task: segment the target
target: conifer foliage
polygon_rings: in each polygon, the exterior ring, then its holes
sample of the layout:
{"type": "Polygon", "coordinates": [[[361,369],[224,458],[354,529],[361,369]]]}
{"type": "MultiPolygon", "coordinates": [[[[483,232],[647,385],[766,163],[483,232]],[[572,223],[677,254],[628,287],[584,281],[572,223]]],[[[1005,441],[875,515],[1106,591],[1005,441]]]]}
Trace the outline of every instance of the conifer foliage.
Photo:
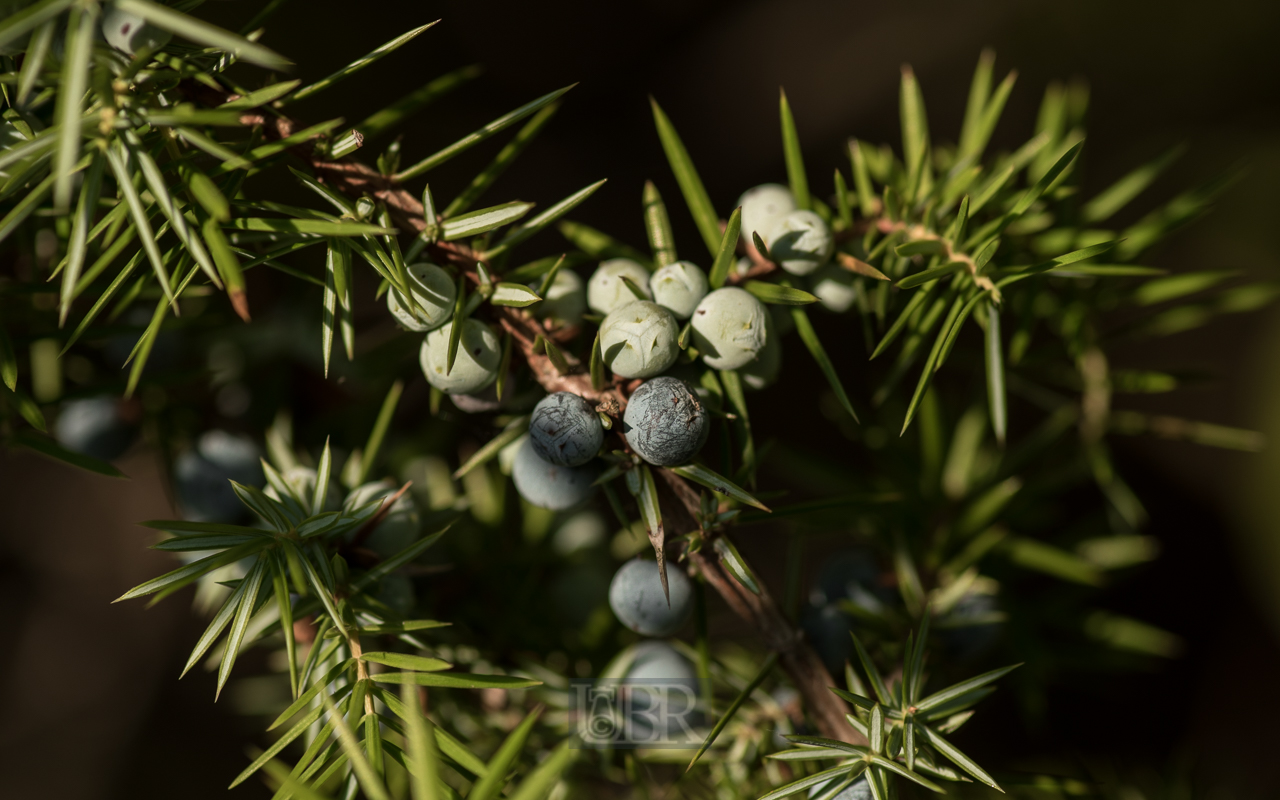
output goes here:
{"type": "Polygon", "coordinates": [[[583,798],[654,784],[681,797],[841,798],[1049,785],[970,758],[964,725],[984,698],[1006,683],[1027,704],[1063,670],[1060,647],[1084,648],[1115,669],[1177,653],[1173,635],[1095,605],[1097,588],[1156,555],[1141,502],[1111,461],[1111,437],[1147,433],[1246,451],[1260,446],[1255,433],[1125,410],[1125,394],[1176,389],[1179,375],[1111,368],[1107,349],[1124,340],[1168,335],[1269,304],[1278,289],[1215,271],[1170,275],[1143,262],[1153,246],[1207,209],[1225,180],[1146,206],[1143,193],[1177,154],[1161,154],[1097,194],[1082,192],[1087,92],[1079,85],[1049,87],[1031,135],[1010,153],[989,146],[1015,81],[981,55],[958,136],[931,131],[919,82],[903,68],[899,146],[847,140],[847,164],[826,177],[807,170],[786,93],[778,98],[785,176],[744,193],[736,208],[712,202],[689,151],[656,99],[651,114],[680,200],[637,186],[648,246],[638,247],[569,218],[605,181],[560,198],[483,204],[494,185],[553,118],[570,87],[552,90],[409,165],[390,135],[403,120],[476,77],[469,67],[435,78],[363,121],[298,119],[292,105],[342,81],[367,80],[385,55],[445,31],[418,26],[313,84],[288,78],[290,62],[267,45],[290,8],[273,0],[235,33],[201,22],[197,0],[16,0],[0,22],[0,441],[118,479],[111,462],[140,431],[169,459],[183,519],[145,522],[176,567],[120,596],[163,598],[193,584],[208,626],[184,667],[215,670],[221,695],[245,650],[262,649],[286,690],[260,752],[232,784],[263,779],[283,798],[583,798]],[[301,304],[321,379],[357,383],[344,417],[371,421],[363,430],[295,431],[288,407],[255,436],[236,437],[178,420],[165,392],[199,398],[217,375],[168,363],[174,339],[236,329],[267,350],[278,328],[260,333],[245,274],[264,267],[281,286],[274,303],[301,304]],[[676,634],[662,655],[694,676],[696,749],[621,749],[585,758],[568,656],[601,678],[622,677],[655,651],[637,637],[676,634]],[[826,390],[790,398],[806,425],[827,424],[847,457],[821,464],[790,441],[757,441],[752,399],[811,372],[826,390]],[[547,618],[519,581],[578,569],[598,585],[634,555],[576,628],[547,618]],[[756,524],[791,531],[788,584],[766,586],[734,541],[756,524]],[[496,135],[507,143],[461,187],[434,185],[431,171],[496,135]],[[806,531],[843,536],[851,556],[824,564],[814,587],[799,579],[806,531]],[[588,558],[566,545],[571,522],[608,516],[623,532],[588,558]],[[706,625],[710,602],[722,602],[754,632],[750,642],[717,642],[706,625]],[[430,436],[397,412],[424,380],[430,436]],[[478,583],[446,598],[442,550],[478,583]],[[690,216],[698,237],[676,242],[671,215],[690,216]],[[72,362],[95,365],[69,392],[62,381],[72,362]],[[1021,666],[974,670],[996,650],[1021,666]],[[305,206],[277,202],[280,187],[305,190],[305,206]],[[375,293],[381,323],[357,313],[375,293]],[[1019,639],[992,644],[1016,623],[1019,639]]]}

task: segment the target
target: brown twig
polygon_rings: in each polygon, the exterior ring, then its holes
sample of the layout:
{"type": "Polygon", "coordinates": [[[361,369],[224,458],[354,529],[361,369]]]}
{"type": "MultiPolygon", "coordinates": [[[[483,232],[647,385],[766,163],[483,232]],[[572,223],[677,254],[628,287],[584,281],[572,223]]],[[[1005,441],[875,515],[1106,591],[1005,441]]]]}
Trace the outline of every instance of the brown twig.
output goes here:
{"type": "MultiPolygon", "coordinates": [[[[779,654],[779,662],[791,678],[822,735],[865,745],[865,738],[848,724],[845,717],[849,709],[830,689],[835,683],[822,661],[801,634],[784,615],[761,581],[759,594],[753,593],[725,572],[719,558],[711,547],[704,547],[686,552],[688,560],[709,585],[721,596],[733,611],[755,629],[767,647],[779,654]]],[[[685,532],[696,529],[700,503],[699,494],[683,479],[666,469],[656,471],[675,506],[679,511],[674,528],[685,532]]],[[[704,535],[709,542],[716,534],[710,532],[704,535]]]]}
{"type": "MultiPolygon", "coordinates": [[[[692,565],[736,613],[754,627],[767,647],[779,653],[779,662],[798,689],[818,729],[824,736],[865,744],[864,738],[844,720],[849,708],[828,689],[835,683],[821,660],[779,608],[763,586],[757,596],[726,574],[715,556],[704,548],[687,555],[692,565]]],[[[564,353],[569,368],[562,374],[547,355],[533,348],[538,336],[550,333],[528,313],[517,308],[495,308],[498,323],[511,335],[538,383],[549,392],[568,391],[594,401],[613,416],[620,416],[627,403],[626,385],[617,381],[597,391],[582,363],[570,353],[564,353]]],[[[397,226],[417,234],[426,229],[423,205],[418,198],[375,169],[351,160],[331,161],[320,158],[308,144],[292,151],[309,164],[319,179],[354,198],[369,196],[383,203],[397,226]]],[[[672,538],[698,529],[699,494],[683,479],[664,469],[655,470],[671,493],[664,512],[670,516],[672,538]]],[[[433,256],[465,270],[474,282],[478,278],[474,271],[484,256],[458,243],[436,242],[429,247],[433,256]]],[[[293,123],[280,115],[245,115],[248,120],[262,125],[268,139],[286,138],[293,130],[293,123]]],[[[754,265],[746,273],[729,278],[735,284],[777,270],[777,265],[767,260],[751,245],[742,248],[754,265]]],[[[408,489],[406,483],[357,534],[352,546],[358,546],[387,514],[391,504],[408,489]]]]}

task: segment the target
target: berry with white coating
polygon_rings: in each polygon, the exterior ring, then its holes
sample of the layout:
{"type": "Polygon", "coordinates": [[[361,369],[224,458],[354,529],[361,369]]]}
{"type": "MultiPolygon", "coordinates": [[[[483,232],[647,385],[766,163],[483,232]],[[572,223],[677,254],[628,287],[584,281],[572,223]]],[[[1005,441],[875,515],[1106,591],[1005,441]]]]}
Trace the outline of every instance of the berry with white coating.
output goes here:
{"type": "Polygon", "coordinates": [[[231,479],[248,486],[258,486],[265,480],[260,462],[261,452],[254,442],[247,437],[235,435],[219,430],[205,432],[198,440],[195,448],[181,453],[174,461],[174,490],[185,519],[203,522],[235,523],[246,517],[250,511],[240,502],[230,483],[231,479]]]}
{"type": "Polygon", "coordinates": [[[447,371],[447,361],[452,321],[428,333],[420,349],[420,365],[429,384],[442,391],[451,394],[471,394],[483,389],[495,380],[501,359],[501,348],[497,338],[489,326],[477,320],[469,318],[464,321],[453,369],[447,371]]]}
{"type": "Polygon", "coordinates": [[[727,287],[711,292],[699,304],[692,317],[692,332],[694,344],[701,353],[706,364],[716,369],[739,369],[754,360],[764,348],[767,340],[767,327],[768,311],[760,301],[745,290],[735,287],[727,287]]]}
{"type": "Polygon", "coordinates": [[[635,559],[623,565],[615,574],[610,586],[609,596],[610,606],[621,623],[628,628],[644,636],[663,637],[674,635],[685,623],[693,610],[693,593],[691,581],[681,569],[674,567],[667,570],[670,605],[663,591],[658,565],[655,561],[635,559]]]}
{"type": "Polygon", "coordinates": [[[836,313],[842,313],[849,310],[857,300],[858,290],[853,273],[835,264],[829,264],[820,268],[810,276],[810,292],[816,296],[825,309],[836,313]]]}
{"type": "Polygon", "coordinates": [[[106,396],[67,401],[63,404],[55,424],[55,438],[63,447],[105,461],[111,461],[122,455],[135,439],[136,429],[121,419],[118,402],[114,398],[106,396]]]}
{"type": "Polygon", "coordinates": [[[526,501],[535,506],[557,511],[569,509],[588,499],[595,491],[594,481],[599,475],[598,462],[589,462],[582,466],[568,467],[551,464],[539,457],[533,448],[531,438],[526,438],[517,450],[512,467],[512,478],[518,492],[526,501]]]}
{"type": "Polygon", "coordinates": [[[530,419],[530,440],[535,453],[548,463],[571,467],[585,464],[596,456],[604,442],[604,430],[599,417],[590,403],[572,392],[556,392],[545,397],[535,406],[530,419]]]}
{"type": "Polygon", "coordinates": [[[171,33],[149,24],[140,16],[109,6],[103,15],[101,26],[104,37],[109,45],[116,49],[132,55],[141,50],[155,50],[165,45],[171,38],[171,33]]]}
{"type": "Polygon", "coordinates": [[[772,259],[786,271],[795,275],[806,275],[813,272],[829,260],[834,250],[834,238],[830,229],[818,214],[807,210],[798,210],[790,213],[777,222],[766,239],[772,259]]]}
{"type": "Polygon", "coordinates": [[[748,190],[739,198],[738,205],[742,207],[741,222],[741,239],[748,244],[753,244],[752,232],[758,233],[762,240],[768,241],[769,234],[777,223],[788,214],[796,210],[797,206],[789,187],[770,183],[758,186],[748,190]]]}
{"type": "MultiPolygon", "coordinates": [[[[586,293],[582,279],[578,274],[566,268],[562,268],[556,274],[542,301],[533,305],[529,310],[539,319],[553,320],[567,326],[579,324],[587,306],[586,293]]],[[[535,292],[541,289],[541,279],[528,284],[535,292]]]]}
{"type": "Polygon", "coordinates": [[[647,462],[661,466],[674,466],[688,463],[706,441],[710,426],[705,409],[691,390],[681,379],[668,376],[661,376],[643,383],[630,397],[625,411],[622,430],[630,447],[647,462]]]}
{"type": "Polygon", "coordinates": [[[654,301],[671,311],[679,319],[686,319],[690,317],[698,304],[707,293],[709,289],[707,276],[702,269],[688,261],[677,261],[662,267],[653,274],[650,280],[650,286],[654,301]]]}
{"type": "Polygon", "coordinates": [[[674,364],[680,352],[678,344],[679,326],[671,312],[655,303],[647,301],[634,301],[616,309],[603,320],[600,329],[600,347],[604,362],[616,375],[626,378],[647,378],[660,374],[674,364]]]}
{"type": "Polygon", "coordinates": [[[630,696],[628,706],[631,712],[627,720],[626,740],[637,744],[686,736],[700,723],[700,715],[696,709],[700,686],[692,663],[665,641],[643,641],[632,648],[633,660],[625,676],[630,696]]]}
{"type": "Polygon", "coordinates": [[[401,325],[411,331],[424,332],[431,330],[450,320],[455,303],[456,289],[453,281],[442,268],[433,264],[424,263],[411,265],[407,268],[411,291],[421,310],[413,311],[406,306],[400,293],[394,287],[387,291],[388,309],[401,325]]]}
{"type": "Polygon", "coordinates": [[[618,258],[603,261],[588,281],[587,292],[587,304],[595,313],[606,315],[612,313],[616,309],[638,299],[630,288],[622,281],[622,277],[630,278],[647,298],[652,298],[650,286],[650,273],[643,265],[630,259],[618,258]]]}

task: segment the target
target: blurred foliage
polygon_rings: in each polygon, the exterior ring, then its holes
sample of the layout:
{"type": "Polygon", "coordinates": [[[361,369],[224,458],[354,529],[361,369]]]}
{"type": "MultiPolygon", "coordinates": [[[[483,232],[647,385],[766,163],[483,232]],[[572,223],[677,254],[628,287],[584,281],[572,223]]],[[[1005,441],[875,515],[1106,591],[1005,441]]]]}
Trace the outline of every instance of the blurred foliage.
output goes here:
{"type": "MultiPolygon", "coordinates": [[[[1259,450],[1259,434],[1123,408],[1126,394],[1174,391],[1195,376],[1111,368],[1107,352],[1119,343],[1187,331],[1270,304],[1280,287],[1223,271],[1168,275],[1141,262],[1152,246],[1207,210],[1230,176],[1145,207],[1143,194],[1180,151],[1159,154],[1093,197],[1080,192],[1087,90],[1079,84],[1049,86],[1031,137],[1013,152],[987,152],[1015,77],[997,78],[991,53],[980,57],[955,145],[934,137],[915,75],[902,72],[900,152],[853,138],[826,195],[806,169],[786,94],[779,106],[788,188],[798,207],[815,212],[835,237],[834,268],[851,301],[837,311],[815,278],[789,274],[760,237],[740,242],[741,213],[713,206],[673,122],[654,101],[655,128],[701,242],[676,242],[659,189],[647,184],[642,200],[650,253],[566,218],[602,181],[540,209],[522,200],[476,208],[481,197],[551,120],[567,88],[550,91],[407,167],[395,139],[364,165],[352,156],[477,73],[469,67],[432,80],[361,122],[296,123],[285,111],[425,34],[424,24],[310,86],[276,76],[289,62],[259,42],[283,3],[269,2],[235,34],[188,15],[200,2],[44,0],[17,4],[0,23],[0,247],[0,441],[117,478],[111,462],[138,432],[174,465],[213,428],[263,434],[265,487],[234,483],[234,494],[255,519],[150,521],[164,536],[155,546],[190,560],[121,597],[165,596],[194,583],[209,625],[186,665],[213,669],[240,709],[282,731],[234,783],[260,775],[283,797],[498,797],[520,798],[646,795],[652,787],[690,797],[781,797],[815,788],[832,798],[863,774],[876,800],[948,782],[964,794],[999,784],[1015,795],[1182,796],[1181,777],[1148,792],[1113,774],[1018,774],[979,766],[949,739],[1009,668],[971,675],[995,653],[1024,664],[1008,680],[1027,719],[1036,720],[1052,687],[1178,655],[1178,637],[1102,606],[1099,590],[1159,555],[1142,503],[1112,462],[1113,436],[1150,435],[1236,450],[1259,450]],[[504,457],[528,425],[527,409],[560,382],[604,397],[627,386],[609,373],[591,328],[536,318],[558,272],[615,256],[657,268],[703,246],[712,288],[737,284],[768,305],[779,338],[792,330],[830,389],[799,400],[804,426],[792,440],[756,442],[745,373],[707,368],[685,334],[675,371],[698,389],[716,424],[702,460],[660,472],[622,451],[609,454],[604,503],[557,515],[513,496],[504,457]],[[616,672],[636,636],[618,626],[606,602],[609,573],[649,542],[666,565],[715,564],[756,599],[770,592],[730,538],[737,528],[764,523],[790,533],[782,618],[844,682],[830,694],[852,704],[850,742],[826,737],[796,665],[763,642],[711,641],[700,601],[693,644],[677,643],[700,675],[703,750],[577,752],[569,679],[616,672]],[[419,310],[408,267],[421,257],[441,262],[455,283],[453,331],[471,315],[500,323],[504,354],[493,404],[477,413],[417,380],[416,344],[371,303],[389,293],[411,313],[419,310]],[[512,137],[448,203],[406,184],[509,128],[512,137]],[[840,539],[845,549],[806,587],[799,566],[815,533],[840,539]],[[533,235],[555,226],[574,249],[521,262],[514,255],[533,235]],[[838,463],[805,450],[817,414],[844,443],[838,463]],[[412,522],[409,543],[380,550],[372,544],[396,512],[412,522]],[[233,677],[233,664],[251,646],[267,651],[265,676],[233,677]],[[849,338],[820,337],[810,315],[842,313],[849,338]],[[677,510],[665,492],[668,474],[691,501],[677,510]],[[860,346],[870,360],[853,371],[844,366],[860,346]],[[310,205],[280,203],[303,191],[310,205]]],[[[987,754],[1018,730],[982,731],[987,754]]],[[[708,567],[692,567],[704,593],[708,567]]]]}

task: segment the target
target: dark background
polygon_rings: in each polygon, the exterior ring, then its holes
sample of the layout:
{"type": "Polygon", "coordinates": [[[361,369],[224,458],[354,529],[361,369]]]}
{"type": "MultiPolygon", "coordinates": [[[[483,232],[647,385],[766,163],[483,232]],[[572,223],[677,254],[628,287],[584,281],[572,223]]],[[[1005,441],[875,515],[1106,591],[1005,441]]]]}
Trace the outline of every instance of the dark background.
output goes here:
{"type": "MultiPolygon", "coordinates": [[[[811,0],[524,3],[293,0],[268,27],[266,43],[295,61],[302,80],[319,78],[411,27],[441,17],[438,27],[365,73],[290,110],[299,119],[363,118],[433,77],[473,62],[485,65],[483,77],[420,114],[403,129],[406,165],[536,96],[578,81],[552,125],[491,193],[494,202],[517,198],[548,204],[600,178],[610,182],[573,216],[641,246],[640,192],[645,179],[655,179],[672,206],[677,241],[698,242],[652,130],[647,97],[656,96],[679,129],[717,208],[729,208],[743,188],[784,178],[777,118],[777,89],[786,86],[815,191],[827,194],[832,167],[847,167],[846,137],[898,143],[898,67],[910,62],[920,79],[936,139],[957,132],[973,65],[985,45],[998,51],[997,74],[1016,67],[1020,76],[994,144],[1010,148],[1029,137],[1045,82],[1082,77],[1092,88],[1085,191],[1101,189],[1134,165],[1181,141],[1191,149],[1152,192],[1163,197],[1245,160],[1248,171],[1207,218],[1177,236],[1147,261],[1174,271],[1231,268],[1274,279],[1280,271],[1280,233],[1274,187],[1280,184],[1279,4],[1260,2],[935,2],[879,4],[811,0]]],[[[182,797],[221,797],[258,725],[211,704],[212,678],[195,671],[180,683],[174,679],[203,624],[179,604],[107,606],[119,592],[164,568],[135,521],[169,514],[157,463],[148,452],[134,452],[121,465],[134,480],[114,483],[20,456],[0,455],[0,641],[13,657],[1,658],[0,797],[173,798],[170,779],[201,777],[182,797]]],[[[1189,760],[1213,775],[1214,797],[1280,797],[1280,780],[1269,763],[1280,706],[1279,455],[1225,453],[1174,443],[1134,440],[1119,445],[1120,462],[1153,515],[1149,530],[1164,545],[1163,559],[1112,594],[1111,604],[1174,631],[1190,644],[1184,656],[1151,672],[1085,687],[1092,713],[1083,715],[1079,696],[1051,697],[1048,726],[975,754],[1006,762],[1040,751],[1109,755],[1119,765],[1167,772],[1189,760]]],[[[1264,430],[1280,441],[1280,315],[1274,309],[1115,354],[1117,362],[1212,371],[1218,381],[1201,389],[1126,401],[1127,407],[1264,430]]],[[[438,200],[446,203],[501,144],[497,139],[432,174],[438,200]]],[[[234,30],[256,10],[257,2],[209,3],[197,13],[234,30]]],[[[261,788],[248,784],[233,796],[259,796],[261,788]]]]}

